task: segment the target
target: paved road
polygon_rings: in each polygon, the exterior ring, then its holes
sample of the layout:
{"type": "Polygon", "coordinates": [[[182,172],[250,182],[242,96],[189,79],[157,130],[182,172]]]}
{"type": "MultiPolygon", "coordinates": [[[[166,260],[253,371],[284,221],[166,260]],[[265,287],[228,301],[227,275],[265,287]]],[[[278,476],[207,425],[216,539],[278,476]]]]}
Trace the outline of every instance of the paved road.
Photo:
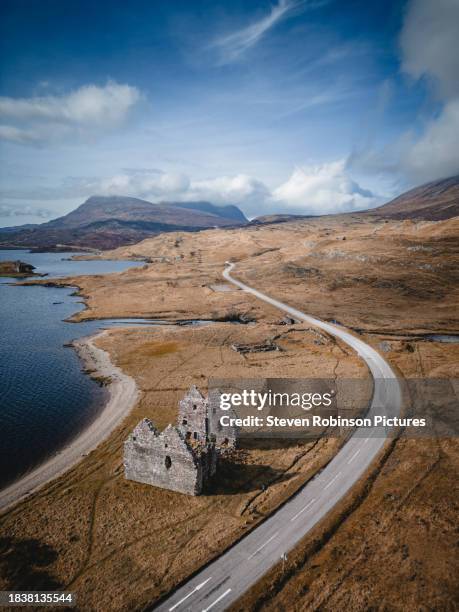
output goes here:
{"type": "MultiPolygon", "coordinates": [[[[208,611],[218,612],[225,609],[253,585],[308,533],[337,503],[366,471],[385,443],[385,430],[378,430],[369,435],[368,430],[358,428],[326,468],[286,504],[234,546],[176,591],[156,609],[161,612],[208,611]]],[[[374,392],[367,416],[384,413],[390,416],[396,416],[400,413],[401,401],[401,392],[396,376],[386,361],[375,350],[343,328],[313,318],[242,283],[230,276],[234,265],[229,263],[223,274],[225,279],[300,321],[313,325],[340,339],[354,349],[367,364],[374,379],[374,392]]]]}

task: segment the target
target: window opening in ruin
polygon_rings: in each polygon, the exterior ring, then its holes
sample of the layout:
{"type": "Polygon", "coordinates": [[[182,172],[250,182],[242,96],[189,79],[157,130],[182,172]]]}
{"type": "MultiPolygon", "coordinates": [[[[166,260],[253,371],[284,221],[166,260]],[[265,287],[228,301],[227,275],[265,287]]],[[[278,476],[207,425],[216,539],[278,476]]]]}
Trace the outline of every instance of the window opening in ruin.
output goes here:
{"type": "Polygon", "coordinates": [[[198,439],[198,435],[197,432],[195,432],[194,431],[193,436],[196,441],[198,439]]]}
{"type": "Polygon", "coordinates": [[[183,419],[182,424],[183,425],[187,425],[187,419],[183,419]]]}
{"type": "Polygon", "coordinates": [[[197,409],[197,405],[195,404],[193,404],[193,410],[196,410],[197,409]]]}
{"type": "Polygon", "coordinates": [[[170,469],[170,468],[172,464],[171,458],[170,456],[166,456],[165,459],[165,465],[166,469],[170,469]]]}

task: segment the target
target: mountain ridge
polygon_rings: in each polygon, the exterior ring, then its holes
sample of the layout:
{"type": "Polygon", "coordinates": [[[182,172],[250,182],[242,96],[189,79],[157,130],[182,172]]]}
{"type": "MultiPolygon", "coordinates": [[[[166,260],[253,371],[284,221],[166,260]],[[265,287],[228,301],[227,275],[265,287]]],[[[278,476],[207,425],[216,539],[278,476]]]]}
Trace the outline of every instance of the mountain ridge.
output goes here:
{"type": "Polygon", "coordinates": [[[214,227],[224,227],[245,225],[248,221],[238,207],[233,205],[219,206],[204,201],[188,202],[166,202],[154,203],[138,198],[126,196],[102,196],[96,195],[90,197],[73,211],[56,219],[31,227],[19,227],[12,231],[8,228],[0,229],[0,247],[12,247],[33,248],[43,250],[60,250],[61,245],[77,247],[89,247],[103,250],[134,243],[163,232],[180,231],[197,231],[214,227]]]}
{"type": "MultiPolygon", "coordinates": [[[[73,211],[56,219],[41,224],[20,226],[0,229],[0,248],[30,248],[42,250],[61,250],[64,246],[74,248],[94,248],[104,250],[135,243],[163,232],[182,231],[198,231],[215,227],[237,227],[281,223],[311,217],[311,215],[270,214],[257,217],[249,222],[241,210],[235,205],[219,206],[206,201],[152,203],[143,199],[126,196],[104,196],[96,195],[90,197],[73,211]]],[[[397,219],[421,219],[439,222],[459,215],[459,175],[430,182],[409,190],[383,205],[373,209],[348,214],[397,219]]]]}
{"type": "Polygon", "coordinates": [[[387,203],[368,212],[382,216],[389,217],[395,219],[405,219],[414,218],[437,221],[447,219],[459,215],[459,175],[450,177],[429,182],[406,191],[387,203]]]}

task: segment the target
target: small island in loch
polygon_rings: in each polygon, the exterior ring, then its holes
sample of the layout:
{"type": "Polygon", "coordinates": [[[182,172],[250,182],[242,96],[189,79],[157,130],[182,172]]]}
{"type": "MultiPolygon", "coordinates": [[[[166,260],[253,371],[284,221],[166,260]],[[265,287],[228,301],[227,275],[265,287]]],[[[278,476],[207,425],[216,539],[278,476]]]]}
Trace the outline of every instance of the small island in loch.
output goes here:
{"type": "Polygon", "coordinates": [[[20,277],[39,276],[43,276],[34,272],[35,268],[33,265],[23,262],[19,260],[13,261],[0,261],[0,276],[5,277],[20,277]]]}

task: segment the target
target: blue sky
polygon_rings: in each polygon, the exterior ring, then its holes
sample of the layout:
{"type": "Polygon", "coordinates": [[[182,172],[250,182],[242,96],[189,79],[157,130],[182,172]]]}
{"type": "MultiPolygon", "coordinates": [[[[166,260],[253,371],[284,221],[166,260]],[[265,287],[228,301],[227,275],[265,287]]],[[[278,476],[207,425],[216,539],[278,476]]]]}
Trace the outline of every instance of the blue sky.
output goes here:
{"type": "Polygon", "coordinates": [[[259,0],[247,1],[109,0],[2,0],[0,11],[0,226],[39,222],[61,215],[95,193],[138,196],[152,201],[205,199],[218,203],[237,203],[250,217],[275,211],[314,214],[361,209],[377,205],[410,186],[459,172],[459,0],[422,0],[374,2],[351,0],[259,0]]]}

